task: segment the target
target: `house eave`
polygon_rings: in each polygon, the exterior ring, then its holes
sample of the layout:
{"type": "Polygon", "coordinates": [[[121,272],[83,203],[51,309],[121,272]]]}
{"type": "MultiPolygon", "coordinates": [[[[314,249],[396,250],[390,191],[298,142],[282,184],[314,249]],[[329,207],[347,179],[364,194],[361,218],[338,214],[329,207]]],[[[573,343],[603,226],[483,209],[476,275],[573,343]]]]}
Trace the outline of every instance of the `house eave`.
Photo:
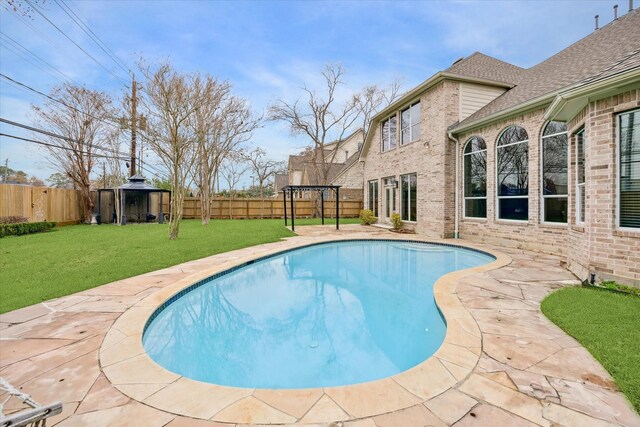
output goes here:
{"type": "Polygon", "coordinates": [[[585,84],[576,85],[558,94],[553,101],[545,113],[544,117],[546,120],[569,121],[579,113],[590,101],[618,93],[622,91],[630,90],[640,88],[640,67],[603,79],[585,84]]]}

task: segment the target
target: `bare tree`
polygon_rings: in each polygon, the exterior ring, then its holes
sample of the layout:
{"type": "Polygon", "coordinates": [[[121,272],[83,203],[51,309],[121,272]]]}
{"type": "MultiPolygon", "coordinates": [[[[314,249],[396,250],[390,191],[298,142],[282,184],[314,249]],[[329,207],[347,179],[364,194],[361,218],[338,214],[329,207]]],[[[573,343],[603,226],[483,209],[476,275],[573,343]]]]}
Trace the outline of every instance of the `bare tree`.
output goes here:
{"type": "Polygon", "coordinates": [[[238,183],[250,168],[250,166],[246,160],[246,155],[240,150],[228,154],[221,166],[220,171],[226,182],[229,188],[230,199],[229,208],[229,215],[230,219],[233,219],[233,204],[235,197],[238,183]]]}
{"type": "Polygon", "coordinates": [[[303,101],[299,100],[292,103],[280,100],[269,107],[269,119],[274,120],[280,120],[288,123],[292,134],[301,134],[309,137],[312,145],[311,149],[312,161],[315,167],[319,184],[328,184],[330,168],[347,133],[356,123],[360,115],[359,107],[360,103],[357,95],[346,96],[347,100],[341,103],[337,100],[339,97],[337,92],[343,83],[342,78],[344,71],[340,65],[327,65],[322,72],[325,85],[325,92],[321,95],[305,86],[303,90],[305,94],[303,101]],[[330,148],[326,147],[329,143],[335,141],[330,148]]]}
{"type": "Polygon", "coordinates": [[[109,140],[112,130],[104,119],[113,116],[112,98],[105,93],[84,88],[66,83],[53,89],[49,97],[42,106],[31,105],[36,115],[36,123],[65,139],[49,136],[48,141],[52,146],[46,147],[50,155],[49,160],[54,167],[73,181],[75,188],[80,189],[81,197],[82,218],[85,223],[90,221],[93,205],[90,196],[91,175],[98,159],[106,153],[100,150],[109,146],[109,140]],[[56,103],[53,99],[61,101],[56,103]]]}
{"type": "Polygon", "coordinates": [[[261,219],[264,215],[264,189],[267,182],[277,171],[282,170],[284,166],[284,162],[281,162],[266,158],[266,152],[259,147],[245,154],[245,157],[250,166],[252,172],[258,183],[260,193],[261,205],[261,219]]]}
{"type": "Polygon", "coordinates": [[[201,219],[203,225],[208,225],[211,215],[211,200],[214,193],[215,181],[219,175],[220,166],[227,156],[251,138],[255,129],[260,125],[261,118],[254,115],[249,104],[245,99],[232,95],[230,85],[226,82],[219,82],[206,75],[203,85],[203,93],[206,100],[201,108],[195,114],[194,126],[198,140],[198,159],[197,167],[194,173],[194,180],[198,188],[201,202],[201,219]]]}
{"type": "Polygon", "coordinates": [[[202,87],[196,84],[196,76],[177,72],[169,63],[163,63],[155,69],[141,63],[141,71],[145,78],[144,95],[140,100],[147,119],[146,140],[169,172],[173,197],[169,210],[169,239],[173,240],[178,237],[180,221],[182,217],[187,180],[196,160],[197,148],[197,138],[193,130],[194,113],[200,108],[205,98],[202,94],[202,87]]]}
{"type": "Polygon", "coordinates": [[[357,109],[359,112],[363,130],[365,135],[369,132],[372,119],[377,113],[388,106],[400,96],[401,82],[396,78],[386,89],[376,84],[364,87],[357,96],[357,109]]]}

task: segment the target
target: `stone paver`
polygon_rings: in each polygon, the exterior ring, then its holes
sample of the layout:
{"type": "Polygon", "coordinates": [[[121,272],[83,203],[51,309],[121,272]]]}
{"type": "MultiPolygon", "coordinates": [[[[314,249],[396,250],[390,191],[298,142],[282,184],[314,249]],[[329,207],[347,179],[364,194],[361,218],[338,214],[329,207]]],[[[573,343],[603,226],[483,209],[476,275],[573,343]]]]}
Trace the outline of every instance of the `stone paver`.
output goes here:
{"type": "Polygon", "coordinates": [[[450,308],[444,311],[448,324],[446,343],[424,365],[430,368],[426,377],[421,367],[379,382],[380,387],[340,388],[287,391],[238,389],[217,387],[213,394],[207,384],[200,390],[184,379],[159,367],[150,374],[143,370],[152,362],[141,352],[139,323],[144,321],[157,305],[173,294],[176,283],[188,283],[190,278],[211,270],[225,268],[249,258],[303,244],[342,238],[406,238],[380,229],[347,224],[339,233],[329,226],[298,227],[298,237],[197,260],[0,315],[0,374],[42,402],[63,401],[64,411],[47,425],[74,426],[94,425],[101,426],[121,425],[187,427],[221,427],[253,423],[289,425],[299,424],[352,427],[449,425],[464,426],[544,426],[559,425],[592,426],[609,425],[640,426],[640,418],[614,384],[610,376],[584,348],[545,318],[539,310],[540,301],[553,290],[578,283],[556,257],[514,249],[472,245],[508,254],[512,262],[498,269],[454,276],[450,287],[436,288],[436,300],[450,308]],[[186,407],[197,416],[180,416],[186,407]]]}

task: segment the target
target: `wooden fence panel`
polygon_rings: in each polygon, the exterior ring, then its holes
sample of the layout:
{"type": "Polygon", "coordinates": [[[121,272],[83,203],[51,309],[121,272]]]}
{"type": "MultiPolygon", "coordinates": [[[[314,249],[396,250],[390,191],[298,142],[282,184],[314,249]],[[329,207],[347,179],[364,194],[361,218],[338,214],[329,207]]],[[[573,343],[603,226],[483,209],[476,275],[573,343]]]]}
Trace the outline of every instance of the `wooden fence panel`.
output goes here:
{"type": "Polygon", "coordinates": [[[75,190],[17,185],[13,184],[0,184],[0,216],[20,216],[28,218],[29,222],[44,221],[50,221],[65,224],[80,222],[81,217],[79,191],[75,190]]]}
{"type": "MultiPolygon", "coordinates": [[[[211,219],[230,219],[230,214],[234,219],[265,218],[280,219],[284,217],[284,206],[281,198],[259,199],[240,199],[216,198],[211,201],[211,219]]],[[[294,199],[296,218],[315,217],[319,206],[315,200],[305,199],[294,199]]],[[[360,212],[363,208],[363,200],[341,200],[340,205],[340,216],[346,218],[358,217],[360,212]]],[[[184,219],[197,219],[201,217],[200,199],[193,197],[186,197],[184,202],[183,215],[184,219]]],[[[325,218],[335,218],[335,201],[325,201],[325,218]]],[[[166,213],[169,209],[168,201],[165,197],[162,210],[166,213]]],[[[290,206],[290,201],[287,200],[287,215],[291,217],[290,206]]]]}

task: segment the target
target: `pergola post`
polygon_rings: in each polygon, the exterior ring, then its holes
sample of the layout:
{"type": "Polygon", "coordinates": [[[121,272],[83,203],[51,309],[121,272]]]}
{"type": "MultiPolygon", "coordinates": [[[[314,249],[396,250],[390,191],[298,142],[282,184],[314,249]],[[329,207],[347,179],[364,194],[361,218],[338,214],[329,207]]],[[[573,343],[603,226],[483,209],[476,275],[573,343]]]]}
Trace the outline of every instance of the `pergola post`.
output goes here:
{"type": "Polygon", "coordinates": [[[293,189],[290,189],[290,195],[289,193],[290,199],[291,215],[292,231],[295,231],[295,222],[294,224],[295,218],[295,214],[293,196],[293,189]]]}
{"type": "Polygon", "coordinates": [[[286,189],[283,189],[283,197],[284,215],[284,222],[285,228],[287,225],[287,215],[286,196],[286,189]]]}
{"type": "Polygon", "coordinates": [[[324,208],[324,190],[322,190],[320,191],[321,201],[321,211],[322,225],[326,224],[325,223],[324,208]]]}
{"type": "Polygon", "coordinates": [[[339,230],[339,187],[336,187],[336,229],[339,230]]]}

